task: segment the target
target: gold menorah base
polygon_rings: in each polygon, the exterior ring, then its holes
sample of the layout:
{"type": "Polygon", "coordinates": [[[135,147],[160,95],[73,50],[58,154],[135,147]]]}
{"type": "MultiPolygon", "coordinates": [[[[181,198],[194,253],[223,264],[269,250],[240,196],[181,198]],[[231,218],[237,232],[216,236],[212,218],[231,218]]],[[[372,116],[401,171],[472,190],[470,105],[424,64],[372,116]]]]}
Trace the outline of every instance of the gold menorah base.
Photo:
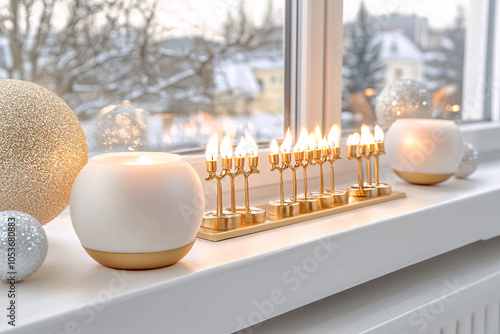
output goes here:
{"type": "Polygon", "coordinates": [[[268,215],[271,220],[284,218],[296,216],[300,214],[300,206],[298,202],[287,201],[281,202],[280,200],[277,200],[269,202],[267,211],[268,215]]]}
{"type": "Polygon", "coordinates": [[[314,212],[319,210],[319,203],[318,199],[311,196],[304,197],[306,196],[302,195],[301,195],[297,197],[297,203],[299,203],[300,207],[300,212],[301,214],[314,212]]]}
{"type": "Polygon", "coordinates": [[[220,231],[226,231],[236,229],[240,227],[242,222],[242,218],[240,214],[229,212],[231,211],[223,211],[222,216],[218,217],[217,212],[213,211],[205,212],[202,222],[201,226],[207,228],[220,231]]]}
{"type": "Polygon", "coordinates": [[[372,184],[372,186],[376,187],[378,190],[378,195],[384,195],[382,196],[390,195],[392,192],[392,186],[388,184],[383,183],[379,183],[377,184],[372,184]]]}
{"type": "MultiPolygon", "coordinates": [[[[243,224],[239,227],[233,230],[221,231],[203,227],[201,227],[197,235],[200,238],[211,241],[219,241],[231,238],[238,237],[268,230],[315,219],[332,215],[386,202],[403,198],[407,195],[403,192],[393,191],[390,195],[371,197],[350,197],[348,202],[344,205],[335,205],[334,207],[309,213],[297,215],[292,217],[287,217],[278,219],[268,214],[265,222],[260,224],[246,225],[243,224]]],[[[263,210],[265,206],[261,208],[263,210]]]]}
{"type": "Polygon", "coordinates": [[[317,199],[319,203],[319,208],[321,209],[325,209],[330,208],[334,206],[334,200],[333,196],[329,193],[327,192],[323,192],[322,194],[318,192],[314,192],[309,194],[309,196],[311,196],[317,199]]]}
{"type": "Polygon", "coordinates": [[[330,194],[334,199],[335,206],[336,205],[340,205],[347,204],[349,200],[349,198],[347,190],[343,189],[335,189],[333,193],[332,192],[331,190],[326,190],[325,192],[330,194]]]}
{"type": "Polygon", "coordinates": [[[370,186],[365,186],[361,188],[357,185],[355,185],[348,188],[348,193],[350,197],[374,197],[378,196],[378,190],[376,187],[370,186]]]}
{"type": "Polygon", "coordinates": [[[242,225],[252,225],[264,223],[266,220],[266,211],[263,209],[254,207],[250,207],[248,213],[245,208],[236,208],[236,213],[240,214],[242,218],[242,225]]]}

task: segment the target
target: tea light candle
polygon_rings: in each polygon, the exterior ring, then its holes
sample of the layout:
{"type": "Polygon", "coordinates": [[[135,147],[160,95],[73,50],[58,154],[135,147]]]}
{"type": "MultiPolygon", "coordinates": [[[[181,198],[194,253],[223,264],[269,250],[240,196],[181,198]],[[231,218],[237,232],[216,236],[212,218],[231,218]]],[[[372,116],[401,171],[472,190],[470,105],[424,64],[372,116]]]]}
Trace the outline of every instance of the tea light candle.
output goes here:
{"type": "Polygon", "coordinates": [[[340,132],[339,128],[337,124],[336,124],[334,125],[333,125],[328,135],[328,143],[332,150],[333,155],[336,159],[340,158],[341,151],[340,146],[340,132]]]}
{"type": "Polygon", "coordinates": [[[203,191],[200,180],[193,168],[178,155],[158,152],[127,152],[103,154],[93,157],[80,173],[73,186],[71,197],[70,211],[74,229],[86,251],[98,262],[109,267],[127,269],[139,269],[154,268],[168,265],[178,261],[188,252],[194,242],[202,219],[204,202],[203,191]],[[190,216],[185,216],[178,208],[183,206],[191,209],[190,216]]]}
{"type": "Polygon", "coordinates": [[[218,136],[216,132],[209,140],[207,144],[206,153],[206,168],[207,172],[216,172],[217,170],[217,158],[219,150],[218,145],[218,136]]]}
{"type": "Polygon", "coordinates": [[[270,153],[268,154],[269,162],[271,165],[275,165],[279,163],[279,147],[277,142],[275,138],[271,141],[270,148],[270,153]]]}
{"type": "Polygon", "coordinates": [[[291,152],[292,140],[291,136],[290,129],[288,129],[282,144],[280,148],[283,163],[287,164],[291,162],[291,152]]]}

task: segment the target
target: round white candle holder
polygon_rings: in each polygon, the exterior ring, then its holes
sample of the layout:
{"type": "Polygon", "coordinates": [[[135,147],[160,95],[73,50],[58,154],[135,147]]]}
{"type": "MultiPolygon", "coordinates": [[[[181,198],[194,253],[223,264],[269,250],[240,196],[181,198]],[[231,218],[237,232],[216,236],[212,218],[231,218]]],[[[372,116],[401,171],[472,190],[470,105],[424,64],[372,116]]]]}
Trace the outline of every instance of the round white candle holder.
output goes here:
{"type": "Polygon", "coordinates": [[[199,178],[193,168],[178,155],[158,152],[130,152],[128,153],[109,153],[96,156],[82,169],[73,186],[71,195],[70,210],[73,226],[84,248],[91,257],[104,266],[121,269],[150,269],[168,266],[181,260],[192,248],[203,217],[204,205],[203,189],[199,178]]]}
{"type": "Polygon", "coordinates": [[[398,119],[390,128],[386,135],[385,146],[390,165],[398,176],[410,183],[428,185],[443,182],[453,175],[460,163],[462,152],[462,137],[459,128],[453,121],[433,119],[398,119]]]}

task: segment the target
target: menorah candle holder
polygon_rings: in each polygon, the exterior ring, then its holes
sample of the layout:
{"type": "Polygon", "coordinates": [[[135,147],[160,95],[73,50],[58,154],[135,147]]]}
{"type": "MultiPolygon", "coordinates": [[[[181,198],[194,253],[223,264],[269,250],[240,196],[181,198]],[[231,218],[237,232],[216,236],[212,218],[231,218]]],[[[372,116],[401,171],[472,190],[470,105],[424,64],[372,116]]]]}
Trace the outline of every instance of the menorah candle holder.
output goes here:
{"type": "Polygon", "coordinates": [[[332,150],[328,147],[324,147],[320,149],[317,148],[313,150],[314,165],[318,165],[320,168],[320,188],[319,192],[315,192],[311,193],[311,196],[317,199],[319,204],[319,209],[324,209],[329,208],[334,206],[334,198],[330,192],[326,192],[324,188],[324,180],[323,165],[327,160],[332,150]]]}
{"type": "MultiPolygon", "coordinates": [[[[214,160],[206,161],[206,169],[209,175],[206,179],[207,181],[216,180],[217,182],[217,211],[210,211],[205,213],[202,222],[203,227],[221,231],[225,231],[235,229],[241,226],[242,216],[235,212],[223,210],[222,189],[222,181],[226,176],[231,176],[232,163],[232,158],[222,158],[222,172],[217,176],[217,161],[214,160]]],[[[234,192],[231,193],[231,207],[233,208],[235,204],[234,201],[234,192]]],[[[230,177],[233,179],[234,175],[230,177]]]]}
{"type": "Polygon", "coordinates": [[[266,211],[263,209],[250,206],[249,191],[249,179],[250,175],[261,173],[258,169],[258,164],[259,160],[258,156],[249,156],[249,171],[244,170],[245,161],[245,157],[234,157],[235,161],[236,175],[244,175],[245,202],[245,207],[241,208],[236,208],[236,213],[240,214],[242,218],[242,223],[245,225],[249,225],[260,224],[266,221],[266,211]]]}
{"type": "Polygon", "coordinates": [[[271,165],[271,172],[276,170],[279,172],[280,182],[280,200],[269,201],[267,212],[271,219],[280,219],[280,218],[297,216],[300,212],[300,207],[299,203],[291,200],[285,200],[284,194],[283,177],[283,170],[290,169],[291,157],[291,152],[285,152],[281,153],[282,157],[282,164],[279,160],[279,153],[269,153],[269,161],[271,165]]]}
{"type": "Polygon", "coordinates": [[[333,197],[335,204],[340,205],[348,203],[349,198],[348,195],[347,190],[343,189],[339,189],[335,188],[334,164],[335,161],[341,159],[341,151],[340,146],[331,148],[332,155],[328,156],[327,160],[330,164],[330,179],[331,185],[329,190],[325,190],[333,197]]]}
{"type": "Polygon", "coordinates": [[[358,179],[358,184],[352,186],[348,188],[348,192],[349,196],[357,198],[358,197],[374,197],[378,196],[378,189],[372,186],[368,186],[364,184],[364,176],[362,163],[363,159],[367,156],[368,150],[367,145],[357,144],[353,145],[348,145],[348,160],[357,159],[358,179]]]}
{"type": "Polygon", "coordinates": [[[304,191],[302,195],[297,196],[297,201],[300,206],[300,214],[314,212],[319,210],[319,203],[318,199],[308,194],[307,187],[308,187],[307,180],[307,168],[312,165],[314,165],[314,156],[312,150],[306,150],[302,152],[304,155],[304,162],[301,161],[301,166],[303,167],[304,191]]]}
{"type": "Polygon", "coordinates": [[[383,141],[376,141],[374,145],[374,150],[373,154],[374,158],[374,177],[375,179],[373,184],[372,185],[378,189],[378,194],[381,195],[390,195],[392,192],[392,186],[388,184],[379,182],[379,156],[385,154],[385,146],[383,141]]]}

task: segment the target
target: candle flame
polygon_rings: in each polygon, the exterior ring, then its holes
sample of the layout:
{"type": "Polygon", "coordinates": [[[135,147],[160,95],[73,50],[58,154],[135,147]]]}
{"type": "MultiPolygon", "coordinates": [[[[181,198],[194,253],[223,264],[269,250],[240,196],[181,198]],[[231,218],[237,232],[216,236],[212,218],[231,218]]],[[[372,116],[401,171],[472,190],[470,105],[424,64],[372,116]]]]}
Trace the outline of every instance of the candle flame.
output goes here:
{"type": "Polygon", "coordinates": [[[284,139],[280,148],[282,153],[287,153],[291,151],[292,141],[290,130],[289,127],[284,138],[284,139]]]}
{"type": "Polygon", "coordinates": [[[363,145],[368,145],[370,142],[370,137],[371,135],[369,127],[366,125],[364,123],[361,129],[361,135],[360,144],[363,145]]]}
{"type": "Polygon", "coordinates": [[[308,137],[308,146],[310,150],[315,149],[317,147],[317,143],[315,135],[312,132],[308,137]]]}
{"type": "Polygon", "coordinates": [[[318,147],[323,137],[322,136],[321,131],[319,127],[320,126],[316,126],[314,133],[315,133],[316,140],[318,147]]]}
{"type": "Polygon", "coordinates": [[[348,147],[349,146],[358,145],[360,140],[360,136],[359,133],[356,132],[356,133],[349,135],[347,142],[348,147]]]}
{"type": "Polygon", "coordinates": [[[139,159],[139,164],[144,165],[149,165],[154,164],[154,160],[151,157],[147,156],[141,156],[139,159]]]}
{"type": "Polygon", "coordinates": [[[321,142],[321,148],[325,149],[330,147],[330,146],[326,138],[323,138],[321,142]]]}
{"type": "Polygon", "coordinates": [[[328,135],[328,141],[331,147],[339,147],[340,145],[340,132],[339,128],[337,124],[333,125],[328,135]]]}
{"type": "Polygon", "coordinates": [[[384,133],[380,126],[378,125],[376,125],[374,130],[375,134],[375,141],[378,142],[383,142],[384,140],[384,133]]]}
{"type": "Polygon", "coordinates": [[[295,151],[302,151],[306,149],[307,149],[308,132],[307,131],[305,128],[302,128],[301,131],[299,138],[294,148],[295,151]]]}
{"type": "Polygon", "coordinates": [[[246,129],[245,131],[245,135],[247,146],[247,153],[251,154],[249,155],[252,156],[258,156],[258,146],[256,142],[249,132],[246,129]]]}
{"type": "Polygon", "coordinates": [[[278,144],[276,140],[277,139],[273,139],[271,142],[270,147],[270,153],[273,154],[277,154],[279,153],[279,149],[278,144]]]}
{"type": "Polygon", "coordinates": [[[231,141],[228,135],[226,135],[223,139],[220,147],[220,151],[222,158],[232,158],[232,148],[231,141]]]}
{"type": "Polygon", "coordinates": [[[241,157],[245,157],[247,153],[248,144],[244,137],[241,137],[240,141],[235,150],[235,156],[241,157]]]}
{"type": "Polygon", "coordinates": [[[209,140],[207,144],[206,151],[206,160],[209,161],[213,161],[217,160],[218,150],[218,136],[216,132],[209,140]]]}

